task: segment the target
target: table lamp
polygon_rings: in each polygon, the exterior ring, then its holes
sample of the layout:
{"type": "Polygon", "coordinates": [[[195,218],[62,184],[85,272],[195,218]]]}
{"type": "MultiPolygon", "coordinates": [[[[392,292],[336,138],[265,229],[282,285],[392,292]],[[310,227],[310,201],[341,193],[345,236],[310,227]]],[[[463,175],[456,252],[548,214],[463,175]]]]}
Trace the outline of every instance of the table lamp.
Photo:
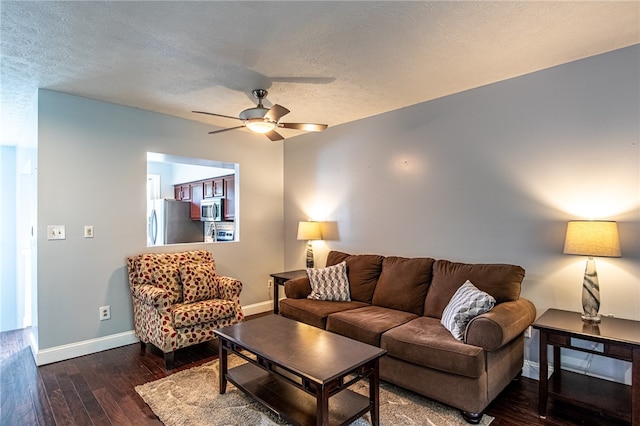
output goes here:
{"type": "Polygon", "coordinates": [[[583,311],[582,318],[584,322],[600,323],[600,317],[598,313],[600,305],[599,285],[594,256],[607,257],[621,257],[621,252],[617,224],[613,221],[568,221],[564,250],[565,254],[583,255],[588,257],[583,280],[582,299],[583,311]]]}
{"type": "Polygon", "coordinates": [[[312,221],[300,221],[298,227],[297,240],[307,240],[306,251],[306,264],[307,268],[314,268],[314,261],[312,244],[312,240],[321,240],[322,238],[321,223],[312,221]]]}

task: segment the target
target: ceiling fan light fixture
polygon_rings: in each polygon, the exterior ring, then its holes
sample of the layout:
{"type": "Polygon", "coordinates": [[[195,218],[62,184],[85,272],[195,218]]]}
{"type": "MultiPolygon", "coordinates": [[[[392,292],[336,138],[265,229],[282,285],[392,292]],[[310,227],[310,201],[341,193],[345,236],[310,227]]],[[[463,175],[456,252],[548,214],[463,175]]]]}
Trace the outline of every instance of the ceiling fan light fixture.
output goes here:
{"type": "Polygon", "coordinates": [[[246,127],[250,130],[254,132],[263,134],[273,130],[276,126],[276,123],[258,118],[253,119],[246,120],[246,127]]]}

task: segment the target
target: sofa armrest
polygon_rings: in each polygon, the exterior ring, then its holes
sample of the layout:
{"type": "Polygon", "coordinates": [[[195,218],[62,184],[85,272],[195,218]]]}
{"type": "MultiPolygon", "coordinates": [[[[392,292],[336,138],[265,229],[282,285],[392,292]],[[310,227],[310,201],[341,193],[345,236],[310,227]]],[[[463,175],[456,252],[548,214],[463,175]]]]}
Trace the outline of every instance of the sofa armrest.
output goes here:
{"type": "Polygon", "coordinates": [[[303,299],[310,295],[312,290],[311,287],[310,282],[308,277],[300,277],[302,278],[293,279],[286,282],[284,286],[285,292],[286,297],[296,299],[303,299]]]}
{"type": "Polygon", "coordinates": [[[232,301],[239,301],[240,294],[242,289],[242,282],[234,278],[216,275],[215,280],[218,287],[219,294],[221,299],[232,301]]]}
{"type": "Polygon", "coordinates": [[[170,305],[169,300],[171,295],[165,290],[149,284],[143,284],[139,285],[135,285],[131,287],[133,298],[138,300],[142,303],[152,306],[157,309],[168,308],[170,305]]]}
{"type": "Polygon", "coordinates": [[[493,309],[486,313],[478,316],[472,319],[466,327],[464,339],[465,343],[481,347],[488,351],[493,351],[501,347],[523,333],[526,328],[534,322],[536,315],[536,309],[532,302],[522,297],[515,301],[506,302],[496,305],[493,309]]]}

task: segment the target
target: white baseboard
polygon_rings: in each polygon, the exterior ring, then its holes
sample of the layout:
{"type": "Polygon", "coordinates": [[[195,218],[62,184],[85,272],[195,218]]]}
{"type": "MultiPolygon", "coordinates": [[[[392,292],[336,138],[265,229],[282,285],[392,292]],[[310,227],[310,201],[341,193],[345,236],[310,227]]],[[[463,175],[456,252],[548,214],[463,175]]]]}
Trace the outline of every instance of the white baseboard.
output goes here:
{"type": "MultiPolygon", "coordinates": [[[[35,337],[32,332],[30,335],[30,344],[32,353],[37,366],[48,364],[86,355],[136,343],[139,341],[135,335],[134,330],[129,331],[102,337],[73,343],[42,350],[39,350],[35,337]]],[[[243,310],[245,316],[268,312],[273,310],[273,301],[267,301],[245,306],[244,305],[243,310]]]]}
{"type": "Polygon", "coordinates": [[[273,312],[273,301],[267,301],[245,306],[242,307],[243,311],[245,317],[251,315],[253,315],[265,312],[273,312]]]}
{"type": "Polygon", "coordinates": [[[133,331],[129,331],[107,336],[55,347],[42,350],[37,349],[33,335],[31,339],[32,351],[37,366],[53,363],[110,349],[139,342],[133,331]]]}

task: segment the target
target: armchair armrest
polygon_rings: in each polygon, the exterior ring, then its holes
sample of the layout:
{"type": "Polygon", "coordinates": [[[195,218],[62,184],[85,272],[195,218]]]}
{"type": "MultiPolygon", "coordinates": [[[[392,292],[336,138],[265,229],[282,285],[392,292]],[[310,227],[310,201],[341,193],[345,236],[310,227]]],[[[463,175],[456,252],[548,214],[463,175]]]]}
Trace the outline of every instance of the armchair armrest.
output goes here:
{"type": "Polygon", "coordinates": [[[287,281],[284,285],[285,293],[286,297],[296,299],[303,299],[310,295],[312,290],[311,287],[310,282],[308,277],[302,277],[300,278],[294,279],[287,281]]]}
{"type": "Polygon", "coordinates": [[[142,284],[140,285],[135,285],[131,287],[133,298],[138,300],[143,303],[154,307],[161,310],[170,306],[169,299],[170,299],[170,295],[168,291],[162,289],[149,284],[142,284]]]}
{"type": "Polygon", "coordinates": [[[235,300],[239,301],[240,294],[242,289],[242,282],[234,278],[216,275],[215,280],[219,290],[220,298],[231,301],[235,300]]]}
{"type": "Polygon", "coordinates": [[[506,302],[496,305],[493,309],[486,313],[473,318],[469,323],[465,331],[464,341],[469,344],[481,347],[489,352],[499,348],[524,332],[525,329],[534,322],[536,315],[536,309],[532,302],[522,297],[515,301],[506,302]]]}

